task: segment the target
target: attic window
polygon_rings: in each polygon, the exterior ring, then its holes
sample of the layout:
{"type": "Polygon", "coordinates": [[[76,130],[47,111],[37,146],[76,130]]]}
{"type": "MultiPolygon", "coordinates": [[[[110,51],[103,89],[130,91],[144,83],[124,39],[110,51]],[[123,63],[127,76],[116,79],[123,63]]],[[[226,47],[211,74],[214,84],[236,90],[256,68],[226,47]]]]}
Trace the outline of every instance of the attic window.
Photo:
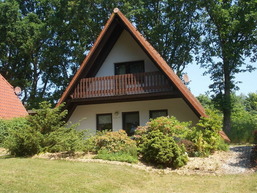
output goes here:
{"type": "Polygon", "coordinates": [[[115,65],[115,75],[130,74],[140,73],[145,72],[144,65],[144,61],[133,61],[131,62],[127,62],[117,63],[113,64],[115,65]]]}

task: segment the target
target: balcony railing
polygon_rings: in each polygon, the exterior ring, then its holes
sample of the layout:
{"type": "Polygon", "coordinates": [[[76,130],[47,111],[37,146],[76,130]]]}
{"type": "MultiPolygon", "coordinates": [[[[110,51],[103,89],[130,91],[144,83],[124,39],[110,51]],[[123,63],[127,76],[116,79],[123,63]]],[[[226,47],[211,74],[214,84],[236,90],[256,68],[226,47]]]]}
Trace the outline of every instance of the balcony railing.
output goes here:
{"type": "Polygon", "coordinates": [[[173,88],[170,82],[164,75],[159,72],[145,72],[147,73],[128,74],[111,76],[101,77],[85,78],[81,79],[79,83],[75,89],[73,94],[70,96],[74,99],[87,98],[101,97],[116,96],[129,95],[142,94],[162,92],[166,92],[173,91],[173,88]]]}

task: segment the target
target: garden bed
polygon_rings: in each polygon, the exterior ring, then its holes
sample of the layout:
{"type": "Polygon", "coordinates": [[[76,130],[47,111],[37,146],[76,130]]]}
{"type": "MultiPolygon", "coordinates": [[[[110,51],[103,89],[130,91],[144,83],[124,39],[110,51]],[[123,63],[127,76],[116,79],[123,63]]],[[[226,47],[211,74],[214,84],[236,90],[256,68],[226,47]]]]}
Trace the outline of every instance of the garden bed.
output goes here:
{"type": "Polygon", "coordinates": [[[174,170],[169,168],[165,169],[158,169],[140,162],[136,164],[131,164],[123,162],[111,161],[102,160],[98,159],[94,159],[94,154],[89,154],[77,153],[73,154],[61,153],[50,153],[40,154],[33,157],[34,158],[45,158],[53,160],[57,159],[60,160],[74,161],[87,162],[92,162],[113,164],[120,165],[125,165],[150,172],[165,173],[176,173],[184,175],[190,175],[194,174],[205,175],[211,175],[234,174],[244,174],[256,172],[256,168],[252,167],[250,160],[251,154],[251,150],[253,146],[231,146],[229,151],[226,152],[222,151],[218,151],[211,155],[207,157],[193,157],[189,158],[189,162],[184,166],[178,169],[174,170]]]}

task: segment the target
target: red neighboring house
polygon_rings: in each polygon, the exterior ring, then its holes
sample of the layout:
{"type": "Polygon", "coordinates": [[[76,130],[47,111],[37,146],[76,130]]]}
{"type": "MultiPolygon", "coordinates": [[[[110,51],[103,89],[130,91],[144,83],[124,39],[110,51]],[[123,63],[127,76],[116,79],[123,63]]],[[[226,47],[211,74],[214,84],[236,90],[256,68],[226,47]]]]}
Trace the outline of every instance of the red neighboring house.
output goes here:
{"type": "Polygon", "coordinates": [[[18,97],[14,92],[14,89],[12,85],[0,74],[0,119],[11,119],[17,117],[22,117],[28,115],[28,114],[25,108],[18,97]]]}

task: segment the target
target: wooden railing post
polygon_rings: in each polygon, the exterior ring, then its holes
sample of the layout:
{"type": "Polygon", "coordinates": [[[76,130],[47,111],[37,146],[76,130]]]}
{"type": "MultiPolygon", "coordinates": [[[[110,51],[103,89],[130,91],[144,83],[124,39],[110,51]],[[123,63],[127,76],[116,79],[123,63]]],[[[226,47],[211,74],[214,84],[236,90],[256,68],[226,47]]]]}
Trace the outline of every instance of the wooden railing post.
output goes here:
{"type": "Polygon", "coordinates": [[[164,75],[159,72],[145,72],[147,73],[129,74],[120,75],[112,76],[101,77],[85,78],[81,79],[71,96],[75,99],[78,98],[92,98],[97,97],[118,96],[122,95],[143,94],[159,92],[172,91],[172,84],[164,75]]]}

